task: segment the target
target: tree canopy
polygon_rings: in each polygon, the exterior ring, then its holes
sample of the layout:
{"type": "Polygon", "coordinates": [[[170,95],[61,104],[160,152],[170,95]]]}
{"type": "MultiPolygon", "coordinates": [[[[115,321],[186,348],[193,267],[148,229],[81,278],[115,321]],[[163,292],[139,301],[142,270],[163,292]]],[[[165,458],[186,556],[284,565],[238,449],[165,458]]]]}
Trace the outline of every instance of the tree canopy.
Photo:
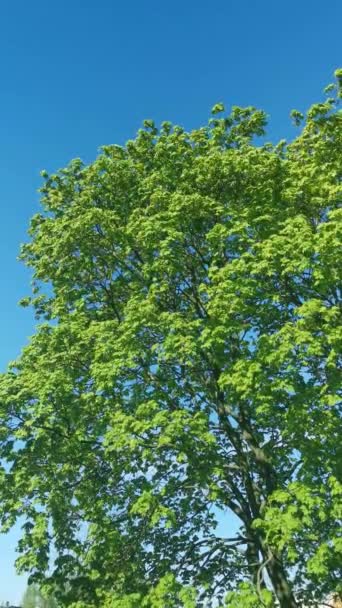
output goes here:
{"type": "Polygon", "coordinates": [[[293,142],[265,143],[266,114],[252,107],[235,107],[227,114],[222,104],[214,106],[208,125],[190,132],[164,121],[158,129],[150,119],[126,146],[105,145],[95,161],[86,166],[78,158],[54,175],[43,172],[42,211],[31,219],[30,242],[23,246],[21,257],[34,273],[32,294],[21,302],[34,307],[39,323],[35,334],[0,382],[1,450],[0,513],[4,531],[20,519],[23,523],[17,566],[66,606],[120,608],[181,608],[220,606],[239,608],[316,606],[332,592],[341,594],[341,542],[338,523],[342,511],[339,461],[341,330],[340,288],[342,121],[338,106],[342,82],[342,70],[336,71],[337,84],[327,87],[325,101],[312,106],[305,116],[292,112],[299,131],[293,142]],[[230,512],[239,522],[236,533],[218,534],[216,521],[231,521],[230,512]]]}

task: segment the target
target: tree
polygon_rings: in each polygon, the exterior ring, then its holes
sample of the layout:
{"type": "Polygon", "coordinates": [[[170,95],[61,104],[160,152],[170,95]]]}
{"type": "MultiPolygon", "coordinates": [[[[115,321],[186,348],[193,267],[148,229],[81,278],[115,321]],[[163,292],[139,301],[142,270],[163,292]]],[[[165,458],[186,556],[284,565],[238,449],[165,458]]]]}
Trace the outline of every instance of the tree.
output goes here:
{"type": "Polygon", "coordinates": [[[46,597],[42,594],[37,584],[33,584],[28,586],[24,594],[22,602],[22,608],[57,608],[57,605],[54,599],[46,597]]]}
{"type": "Polygon", "coordinates": [[[315,606],[330,593],[341,593],[339,570],[341,546],[337,521],[341,514],[339,474],[340,387],[338,372],[341,348],[340,273],[342,129],[338,103],[342,82],[342,70],[336,72],[337,85],[328,87],[330,97],[310,109],[305,117],[295,111],[292,118],[303,127],[292,143],[256,143],[266,127],[265,113],[253,108],[234,108],[227,116],[221,103],[216,105],[208,125],[189,133],[165,121],[158,130],[150,119],[126,146],[104,146],[97,160],[86,167],[79,159],[52,176],[43,172],[42,211],[31,220],[31,242],[22,248],[22,258],[34,272],[33,294],[21,304],[34,306],[39,323],[35,336],[1,380],[1,521],[6,530],[20,517],[25,519],[17,568],[30,573],[30,580],[54,591],[65,605],[123,607],[253,606],[315,606]],[[233,537],[220,537],[214,530],[219,511],[224,518],[230,510],[238,519],[241,527],[233,537]]]}

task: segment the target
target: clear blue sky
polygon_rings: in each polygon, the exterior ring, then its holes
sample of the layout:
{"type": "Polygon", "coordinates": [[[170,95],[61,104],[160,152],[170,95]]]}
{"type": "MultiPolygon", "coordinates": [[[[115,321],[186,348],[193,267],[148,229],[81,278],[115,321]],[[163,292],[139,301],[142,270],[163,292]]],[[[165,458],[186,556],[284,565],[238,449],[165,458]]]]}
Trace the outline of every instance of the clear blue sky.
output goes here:
{"type": "MultiPolygon", "coordinates": [[[[133,136],[143,119],[170,120],[190,128],[201,125],[207,118],[210,108],[217,101],[238,105],[254,104],[265,109],[270,115],[270,139],[291,137],[293,133],[288,116],[292,108],[303,109],[319,98],[322,88],[331,80],[332,72],[342,61],[341,25],[342,21],[342,2],[332,0],[328,3],[315,0],[246,0],[242,2],[227,0],[133,0],[123,3],[113,0],[49,0],[2,0],[0,8],[0,60],[1,72],[0,121],[0,197],[2,226],[0,243],[2,292],[0,300],[0,369],[4,369],[7,361],[14,358],[33,330],[34,322],[30,312],[17,308],[17,301],[28,292],[29,274],[16,260],[19,243],[24,240],[29,217],[38,209],[39,170],[54,170],[66,164],[70,158],[81,156],[86,161],[93,159],[100,144],[121,143],[133,136]]],[[[0,600],[19,602],[26,582],[15,576],[13,564],[16,536],[16,531],[0,539],[0,600]]]]}

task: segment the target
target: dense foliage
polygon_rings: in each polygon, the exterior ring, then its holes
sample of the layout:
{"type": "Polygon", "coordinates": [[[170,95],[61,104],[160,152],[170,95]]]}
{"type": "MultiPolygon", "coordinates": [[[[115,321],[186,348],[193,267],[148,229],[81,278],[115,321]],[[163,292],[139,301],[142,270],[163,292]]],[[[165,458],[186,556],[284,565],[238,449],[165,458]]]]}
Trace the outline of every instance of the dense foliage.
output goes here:
{"type": "Polygon", "coordinates": [[[341,330],[340,287],[342,120],[337,107],[342,81],[342,70],[336,72],[337,85],[328,87],[326,100],[311,107],[306,116],[292,112],[300,132],[292,143],[258,144],[266,123],[263,111],[234,107],[228,116],[221,104],[215,105],[209,125],[189,133],[166,122],[158,130],[151,120],[124,146],[104,146],[96,161],[85,167],[79,159],[54,175],[43,174],[42,211],[31,220],[31,241],[23,247],[22,257],[34,272],[33,295],[21,303],[34,306],[40,323],[29,344],[0,381],[1,523],[8,530],[19,517],[24,519],[17,568],[31,573],[31,579],[54,591],[66,605],[113,608],[221,606],[236,608],[315,606],[332,592],[341,592],[339,566],[342,550],[338,524],[341,512],[339,427],[341,330]],[[235,534],[220,535],[214,526],[217,518],[231,530],[232,512],[240,523],[235,534]]]}

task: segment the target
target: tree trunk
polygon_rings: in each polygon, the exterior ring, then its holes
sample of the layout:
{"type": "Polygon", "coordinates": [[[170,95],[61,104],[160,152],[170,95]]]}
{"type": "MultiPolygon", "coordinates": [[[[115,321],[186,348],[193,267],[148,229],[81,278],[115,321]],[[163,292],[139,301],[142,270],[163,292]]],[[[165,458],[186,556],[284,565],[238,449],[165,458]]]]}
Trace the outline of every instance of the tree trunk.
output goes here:
{"type": "Polygon", "coordinates": [[[280,608],[298,608],[298,605],[292,592],[292,590],[280,561],[269,549],[266,568],[277,598],[278,599],[280,608]]]}

